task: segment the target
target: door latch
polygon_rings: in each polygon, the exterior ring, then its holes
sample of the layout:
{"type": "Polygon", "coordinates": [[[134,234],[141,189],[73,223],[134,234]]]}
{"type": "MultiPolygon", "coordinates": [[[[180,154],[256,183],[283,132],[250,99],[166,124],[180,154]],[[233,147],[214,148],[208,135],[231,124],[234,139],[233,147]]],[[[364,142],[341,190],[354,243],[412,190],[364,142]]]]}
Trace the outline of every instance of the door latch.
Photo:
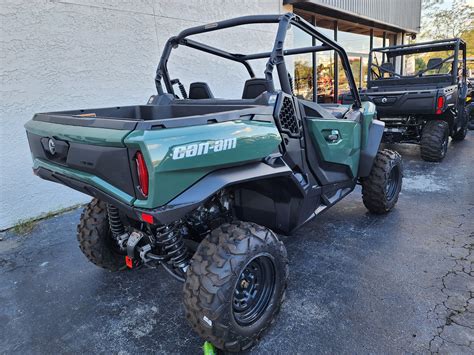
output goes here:
{"type": "Polygon", "coordinates": [[[340,138],[340,134],[338,130],[334,129],[332,130],[331,130],[330,134],[326,136],[326,141],[333,143],[339,140],[340,138]]]}

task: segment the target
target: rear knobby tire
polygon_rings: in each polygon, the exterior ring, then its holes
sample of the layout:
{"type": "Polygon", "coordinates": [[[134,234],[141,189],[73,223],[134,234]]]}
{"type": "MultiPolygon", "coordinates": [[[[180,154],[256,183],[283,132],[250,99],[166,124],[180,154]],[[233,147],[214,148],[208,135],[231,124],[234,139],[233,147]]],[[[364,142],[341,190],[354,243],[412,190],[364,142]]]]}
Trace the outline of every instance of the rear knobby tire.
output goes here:
{"type": "Polygon", "coordinates": [[[376,156],[369,176],[361,179],[363,203],[370,212],[377,214],[383,214],[388,212],[396,205],[402,186],[403,170],[402,159],[399,153],[386,149],[378,152],[376,156]]]}
{"type": "Polygon", "coordinates": [[[184,290],[184,302],[186,317],[194,330],[203,338],[222,350],[236,352],[250,348],[272,322],[279,310],[284,296],[288,275],[288,262],[286,250],[283,244],[271,230],[253,223],[236,221],[229,224],[225,224],[214,230],[202,241],[192,259],[188,269],[184,290]],[[252,304],[252,300],[261,300],[252,304]]]}
{"type": "Polygon", "coordinates": [[[439,120],[435,120],[431,121],[428,121],[422,131],[421,144],[420,151],[421,149],[421,156],[423,160],[431,162],[439,162],[444,159],[447,151],[449,136],[449,127],[447,122],[439,120]]]}
{"type": "Polygon", "coordinates": [[[90,203],[86,205],[80,219],[80,223],[77,227],[77,237],[80,249],[89,261],[102,268],[112,271],[117,271],[125,268],[125,261],[124,256],[115,251],[114,242],[110,229],[108,219],[106,203],[94,198],[90,203]]]}

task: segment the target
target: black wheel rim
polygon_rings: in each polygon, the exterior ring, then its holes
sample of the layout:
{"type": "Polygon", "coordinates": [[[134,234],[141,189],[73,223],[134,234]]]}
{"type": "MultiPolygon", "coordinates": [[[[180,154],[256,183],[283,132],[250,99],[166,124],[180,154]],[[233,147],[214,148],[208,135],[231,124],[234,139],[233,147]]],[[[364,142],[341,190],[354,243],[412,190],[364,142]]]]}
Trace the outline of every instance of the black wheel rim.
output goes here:
{"type": "Polygon", "coordinates": [[[399,188],[400,180],[400,169],[398,165],[396,165],[390,170],[388,181],[386,187],[386,196],[388,201],[390,201],[394,199],[396,195],[399,188]]]}
{"type": "Polygon", "coordinates": [[[232,309],[234,317],[237,323],[242,326],[248,326],[254,324],[265,312],[273,295],[275,286],[275,279],[276,275],[274,263],[268,256],[261,255],[254,258],[249,262],[241,273],[234,289],[232,304],[232,309]]]}

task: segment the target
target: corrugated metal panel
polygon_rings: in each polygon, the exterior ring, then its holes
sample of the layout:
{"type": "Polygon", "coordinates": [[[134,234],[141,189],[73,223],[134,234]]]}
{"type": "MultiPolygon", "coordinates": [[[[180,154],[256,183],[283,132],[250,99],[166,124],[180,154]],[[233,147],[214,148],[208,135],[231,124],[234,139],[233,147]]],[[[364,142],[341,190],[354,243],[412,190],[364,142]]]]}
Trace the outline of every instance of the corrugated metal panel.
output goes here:
{"type": "Polygon", "coordinates": [[[310,0],[302,1],[287,1],[290,3],[312,3],[337,9],[387,24],[409,31],[419,31],[420,26],[421,4],[422,0],[310,0]]]}

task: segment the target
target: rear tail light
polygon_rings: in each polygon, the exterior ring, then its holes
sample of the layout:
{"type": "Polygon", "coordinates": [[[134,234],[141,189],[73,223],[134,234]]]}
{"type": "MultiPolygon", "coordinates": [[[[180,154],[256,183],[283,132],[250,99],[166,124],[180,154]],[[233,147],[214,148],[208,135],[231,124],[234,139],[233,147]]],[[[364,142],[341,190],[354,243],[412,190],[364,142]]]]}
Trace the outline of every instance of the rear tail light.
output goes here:
{"type": "Polygon", "coordinates": [[[444,101],[445,101],[443,96],[439,96],[437,100],[436,110],[436,114],[442,114],[444,105],[444,101]]]}
{"type": "Polygon", "coordinates": [[[143,155],[139,150],[136,154],[135,159],[137,167],[138,178],[139,182],[139,186],[140,190],[145,197],[149,196],[148,195],[149,189],[149,178],[147,169],[145,161],[143,155]]]}

